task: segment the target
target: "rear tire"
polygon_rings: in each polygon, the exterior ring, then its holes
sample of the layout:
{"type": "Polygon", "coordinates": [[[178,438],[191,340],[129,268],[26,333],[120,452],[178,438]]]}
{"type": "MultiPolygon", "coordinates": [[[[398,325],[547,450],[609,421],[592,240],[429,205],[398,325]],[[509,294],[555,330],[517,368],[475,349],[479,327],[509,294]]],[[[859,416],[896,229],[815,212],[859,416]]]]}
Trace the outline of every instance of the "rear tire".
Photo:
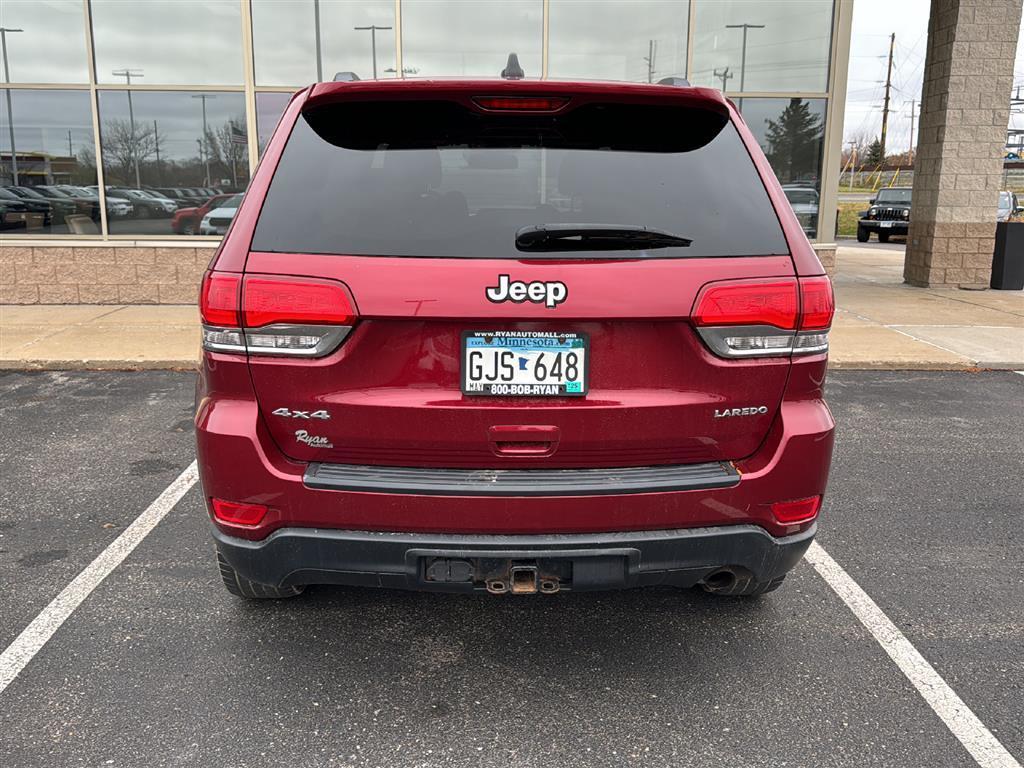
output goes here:
{"type": "Polygon", "coordinates": [[[223,583],[228,592],[238,597],[250,599],[277,599],[293,597],[301,595],[305,588],[304,585],[296,586],[276,587],[251,581],[240,576],[218,550],[217,555],[217,562],[223,583]]]}
{"type": "Polygon", "coordinates": [[[890,237],[890,233],[886,232],[878,232],[878,238],[880,243],[885,243],[889,242],[890,237]]]}
{"type": "Polygon", "coordinates": [[[779,588],[785,579],[785,574],[768,581],[755,581],[751,576],[738,573],[731,585],[722,587],[705,584],[701,584],[703,589],[712,594],[730,597],[748,597],[757,596],[769,593],[779,588]]]}
{"type": "Polygon", "coordinates": [[[857,241],[863,243],[868,242],[870,235],[867,229],[861,226],[858,226],[856,236],[857,241]]]}

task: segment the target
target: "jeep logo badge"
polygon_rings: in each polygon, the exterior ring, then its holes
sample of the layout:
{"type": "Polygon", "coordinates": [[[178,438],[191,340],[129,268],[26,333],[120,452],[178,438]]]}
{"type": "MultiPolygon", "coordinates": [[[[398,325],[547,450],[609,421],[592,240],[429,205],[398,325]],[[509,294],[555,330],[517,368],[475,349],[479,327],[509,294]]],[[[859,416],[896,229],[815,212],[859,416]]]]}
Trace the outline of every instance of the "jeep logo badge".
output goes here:
{"type": "Polygon", "coordinates": [[[560,281],[544,282],[537,281],[526,283],[519,281],[511,281],[509,274],[501,274],[498,278],[498,285],[494,287],[486,287],[485,292],[486,298],[493,303],[501,303],[505,301],[511,301],[515,303],[521,303],[528,301],[535,303],[544,303],[546,307],[553,308],[567,299],[567,286],[560,281]]]}

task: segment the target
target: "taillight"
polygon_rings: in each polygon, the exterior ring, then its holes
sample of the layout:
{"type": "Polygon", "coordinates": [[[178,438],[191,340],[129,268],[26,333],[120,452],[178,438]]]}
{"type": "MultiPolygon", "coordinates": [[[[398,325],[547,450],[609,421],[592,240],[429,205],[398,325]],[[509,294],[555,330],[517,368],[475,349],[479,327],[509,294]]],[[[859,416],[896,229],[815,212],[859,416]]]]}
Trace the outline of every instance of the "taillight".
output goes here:
{"type": "Polygon", "coordinates": [[[241,275],[234,273],[221,273],[207,272],[203,280],[200,301],[200,308],[203,324],[223,326],[239,326],[239,298],[241,283],[241,275]]]}
{"type": "Polygon", "coordinates": [[[357,317],[355,305],[345,285],[335,281],[307,278],[209,273],[204,280],[200,306],[203,323],[203,347],[210,351],[288,356],[319,357],[332,352],[348,334],[357,317]],[[229,278],[234,281],[234,290],[228,289],[229,278]]]}
{"type": "Polygon", "coordinates": [[[719,356],[732,358],[810,354],[828,351],[828,333],[834,309],[830,279],[825,276],[819,277],[724,281],[707,284],[697,297],[691,314],[692,320],[703,340],[719,356]]]}
{"type": "Polygon", "coordinates": [[[813,496],[805,498],[772,503],[771,508],[772,513],[778,522],[787,525],[807,522],[815,518],[820,511],[822,496],[813,496]]]}
{"type": "Polygon", "coordinates": [[[214,517],[219,521],[236,525],[246,525],[250,526],[259,524],[266,515],[269,510],[266,505],[233,502],[213,497],[210,500],[214,517]]]}

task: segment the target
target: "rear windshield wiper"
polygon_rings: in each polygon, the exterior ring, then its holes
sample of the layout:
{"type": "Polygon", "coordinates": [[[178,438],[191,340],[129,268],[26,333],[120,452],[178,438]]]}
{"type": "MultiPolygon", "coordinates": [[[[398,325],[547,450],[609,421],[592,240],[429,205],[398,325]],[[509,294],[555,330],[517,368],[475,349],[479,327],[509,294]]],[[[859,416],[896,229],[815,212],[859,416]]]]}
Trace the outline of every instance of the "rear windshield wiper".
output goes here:
{"type": "Polygon", "coordinates": [[[516,234],[516,246],[519,251],[534,252],[624,250],[636,250],[675,247],[689,247],[693,241],[665,230],[633,225],[573,223],[553,223],[520,228],[516,234]]]}

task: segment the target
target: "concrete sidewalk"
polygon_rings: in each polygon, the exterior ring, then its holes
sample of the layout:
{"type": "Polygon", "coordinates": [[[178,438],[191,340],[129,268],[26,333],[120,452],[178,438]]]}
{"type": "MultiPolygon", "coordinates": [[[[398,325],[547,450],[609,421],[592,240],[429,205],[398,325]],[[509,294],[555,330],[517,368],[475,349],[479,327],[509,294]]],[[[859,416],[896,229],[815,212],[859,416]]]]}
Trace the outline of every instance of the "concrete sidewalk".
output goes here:
{"type": "MultiPolygon", "coordinates": [[[[831,336],[831,360],[833,367],[851,369],[946,369],[1007,368],[1024,370],[1024,292],[921,289],[902,284],[903,246],[840,246],[835,277],[837,311],[831,336]]],[[[0,305],[0,368],[105,369],[186,368],[195,366],[199,344],[198,315],[195,306],[43,305],[27,306],[0,305]]]]}

